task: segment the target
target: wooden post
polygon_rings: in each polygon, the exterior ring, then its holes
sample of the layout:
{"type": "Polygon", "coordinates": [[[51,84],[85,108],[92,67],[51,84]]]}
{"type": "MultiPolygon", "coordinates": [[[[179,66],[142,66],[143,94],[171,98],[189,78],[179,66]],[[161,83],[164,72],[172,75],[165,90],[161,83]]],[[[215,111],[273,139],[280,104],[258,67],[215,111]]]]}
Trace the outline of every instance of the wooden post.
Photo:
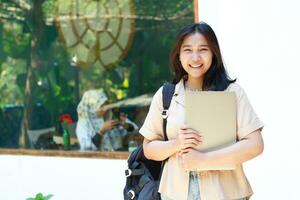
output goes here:
{"type": "Polygon", "coordinates": [[[197,23],[199,22],[199,14],[198,11],[199,13],[198,4],[198,0],[194,0],[194,22],[197,23]]]}

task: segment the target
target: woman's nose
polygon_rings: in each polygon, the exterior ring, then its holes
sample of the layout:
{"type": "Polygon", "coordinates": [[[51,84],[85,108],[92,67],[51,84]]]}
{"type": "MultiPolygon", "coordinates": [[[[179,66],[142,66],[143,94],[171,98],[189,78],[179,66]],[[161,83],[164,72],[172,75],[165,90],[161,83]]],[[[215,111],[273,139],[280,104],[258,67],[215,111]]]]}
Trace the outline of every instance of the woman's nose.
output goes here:
{"type": "Polygon", "coordinates": [[[195,52],[193,53],[192,54],[192,59],[193,61],[197,61],[200,60],[200,56],[201,58],[200,53],[196,52],[195,52]]]}

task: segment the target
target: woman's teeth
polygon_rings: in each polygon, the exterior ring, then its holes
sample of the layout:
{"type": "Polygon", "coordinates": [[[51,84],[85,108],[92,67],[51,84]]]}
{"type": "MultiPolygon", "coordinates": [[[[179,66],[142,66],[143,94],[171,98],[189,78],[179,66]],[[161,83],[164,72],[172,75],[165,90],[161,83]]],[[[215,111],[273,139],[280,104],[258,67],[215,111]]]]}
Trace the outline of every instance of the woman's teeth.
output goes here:
{"type": "Polygon", "coordinates": [[[202,67],[202,63],[201,65],[188,65],[193,68],[198,68],[202,67]]]}

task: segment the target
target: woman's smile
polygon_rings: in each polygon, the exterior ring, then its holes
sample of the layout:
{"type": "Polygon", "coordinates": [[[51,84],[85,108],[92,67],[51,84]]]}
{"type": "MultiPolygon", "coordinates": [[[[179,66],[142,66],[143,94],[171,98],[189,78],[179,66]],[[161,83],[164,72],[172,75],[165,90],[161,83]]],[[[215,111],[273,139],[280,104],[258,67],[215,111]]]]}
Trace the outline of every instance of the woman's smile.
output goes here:
{"type": "Polygon", "coordinates": [[[198,69],[202,68],[203,64],[194,65],[196,64],[193,65],[189,64],[189,67],[196,69],[198,69]]]}

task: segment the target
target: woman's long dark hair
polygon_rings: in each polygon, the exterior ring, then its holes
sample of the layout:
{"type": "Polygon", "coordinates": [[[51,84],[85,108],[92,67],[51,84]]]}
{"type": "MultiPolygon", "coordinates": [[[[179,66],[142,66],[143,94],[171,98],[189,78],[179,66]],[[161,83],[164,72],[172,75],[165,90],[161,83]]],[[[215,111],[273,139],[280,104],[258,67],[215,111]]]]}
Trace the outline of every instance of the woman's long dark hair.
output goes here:
{"type": "Polygon", "coordinates": [[[187,75],[187,72],[183,68],[179,59],[180,49],[184,39],[189,35],[199,33],[204,36],[213,55],[211,67],[209,69],[205,74],[202,89],[204,90],[219,91],[223,91],[227,88],[229,84],[235,82],[236,80],[232,80],[228,75],[223,63],[222,56],[220,50],[219,44],[216,36],[213,30],[209,25],[204,22],[192,24],[183,28],[176,37],[176,41],[170,55],[170,66],[174,76],[173,82],[174,84],[178,83],[181,79],[187,75]]]}

